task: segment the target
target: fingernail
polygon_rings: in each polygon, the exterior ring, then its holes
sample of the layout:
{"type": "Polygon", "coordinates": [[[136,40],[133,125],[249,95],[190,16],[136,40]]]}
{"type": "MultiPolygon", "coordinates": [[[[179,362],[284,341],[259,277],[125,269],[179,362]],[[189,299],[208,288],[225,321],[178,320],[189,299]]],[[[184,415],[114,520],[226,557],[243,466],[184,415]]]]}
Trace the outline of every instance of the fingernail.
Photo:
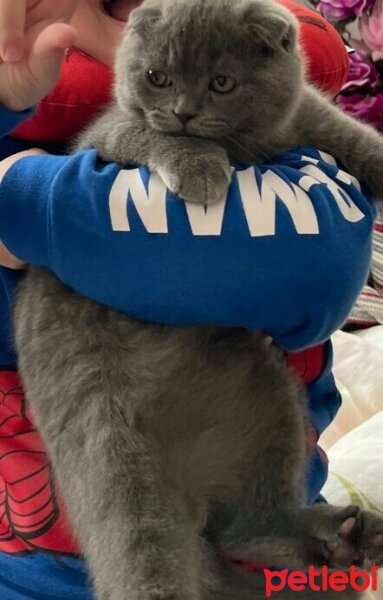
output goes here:
{"type": "Polygon", "coordinates": [[[11,43],[6,46],[2,54],[3,54],[3,60],[7,62],[17,62],[21,60],[23,56],[23,50],[21,46],[19,44],[15,43],[11,43]]]}

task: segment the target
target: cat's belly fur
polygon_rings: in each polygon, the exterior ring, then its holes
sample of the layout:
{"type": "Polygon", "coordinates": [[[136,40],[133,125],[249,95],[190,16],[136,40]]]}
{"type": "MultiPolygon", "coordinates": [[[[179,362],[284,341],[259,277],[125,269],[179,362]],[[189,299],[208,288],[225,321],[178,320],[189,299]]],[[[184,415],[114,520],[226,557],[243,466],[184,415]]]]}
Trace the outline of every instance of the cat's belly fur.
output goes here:
{"type": "Polygon", "coordinates": [[[67,288],[45,270],[32,268],[27,275],[18,295],[15,323],[20,370],[39,427],[48,446],[68,443],[62,435],[64,426],[70,429],[72,420],[84,421],[82,435],[90,441],[104,425],[95,418],[92,404],[99,388],[107,386],[110,394],[101,400],[104,404],[104,420],[113,419],[115,414],[121,415],[150,442],[165,480],[181,485],[187,495],[197,493],[208,500],[235,501],[244,483],[255,457],[269,444],[270,435],[286,436],[286,444],[304,444],[303,440],[288,440],[286,417],[303,423],[302,396],[295,380],[288,373],[280,356],[259,337],[244,330],[222,330],[215,328],[172,327],[143,323],[81,297],[67,288]]]}

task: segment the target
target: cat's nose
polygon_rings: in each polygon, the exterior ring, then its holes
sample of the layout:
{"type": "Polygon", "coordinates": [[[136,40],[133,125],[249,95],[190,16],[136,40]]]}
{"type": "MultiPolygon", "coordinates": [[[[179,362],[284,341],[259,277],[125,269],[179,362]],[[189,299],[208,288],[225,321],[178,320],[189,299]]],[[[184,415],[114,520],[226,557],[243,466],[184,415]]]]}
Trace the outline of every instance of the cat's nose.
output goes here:
{"type": "Polygon", "coordinates": [[[175,111],[177,110],[173,110],[173,112],[175,115],[184,126],[194,117],[196,116],[195,114],[180,112],[175,111]]]}

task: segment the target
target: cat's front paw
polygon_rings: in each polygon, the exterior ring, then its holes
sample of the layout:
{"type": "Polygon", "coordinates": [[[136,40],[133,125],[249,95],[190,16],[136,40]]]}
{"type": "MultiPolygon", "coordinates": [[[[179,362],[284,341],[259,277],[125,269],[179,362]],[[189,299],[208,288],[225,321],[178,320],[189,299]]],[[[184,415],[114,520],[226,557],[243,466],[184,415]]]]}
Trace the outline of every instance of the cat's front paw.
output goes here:
{"type": "Polygon", "coordinates": [[[211,148],[205,146],[202,151],[197,148],[186,151],[165,164],[157,168],[158,173],[168,188],[175,194],[187,202],[206,204],[212,204],[226,198],[232,175],[232,170],[226,153],[222,148],[212,145],[211,148]]]}

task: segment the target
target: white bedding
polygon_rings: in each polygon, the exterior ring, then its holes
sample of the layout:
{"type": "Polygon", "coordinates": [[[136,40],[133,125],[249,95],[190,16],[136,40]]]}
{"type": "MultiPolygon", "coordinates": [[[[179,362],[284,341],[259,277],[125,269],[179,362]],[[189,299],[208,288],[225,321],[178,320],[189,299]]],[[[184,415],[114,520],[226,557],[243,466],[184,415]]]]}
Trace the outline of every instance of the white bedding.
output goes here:
{"type": "MultiPolygon", "coordinates": [[[[334,347],[334,370],[338,385],[343,397],[343,405],[334,423],[321,439],[322,445],[328,452],[330,460],[330,476],[324,491],[325,496],[333,504],[343,504],[352,503],[383,512],[383,325],[353,334],[339,332],[333,337],[334,347]]],[[[381,573],[380,589],[374,599],[383,600],[383,573],[381,573]]]]}

